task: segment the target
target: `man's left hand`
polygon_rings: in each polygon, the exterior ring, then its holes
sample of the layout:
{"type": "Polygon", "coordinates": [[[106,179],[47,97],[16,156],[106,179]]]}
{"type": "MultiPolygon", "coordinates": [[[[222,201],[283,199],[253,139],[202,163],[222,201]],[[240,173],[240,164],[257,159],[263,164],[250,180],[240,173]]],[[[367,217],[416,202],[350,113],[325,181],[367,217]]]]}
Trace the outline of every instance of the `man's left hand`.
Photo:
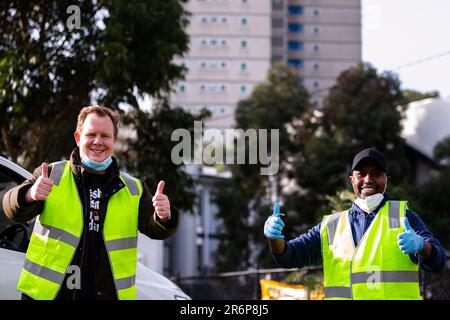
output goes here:
{"type": "Polygon", "coordinates": [[[156,193],[152,199],[154,208],[157,215],[162,221],[165,221],[170,220],[171,215],[170,206],[170,202],[168,198],[163,192],[164,187],[165,183],[164,181],[160,181],[157,187],[156,193]]]}
{"type": "Polygon", "coordinates": [[[424,244],[424,240],[421,236],[417,235],[415,231],[411,227],[407,218],[404,216],[403,220],[405,228],[405,232],[398,235],[398,244],[401,251],[406,254],[412,254],[419,253],[422,251],[424,244]]]}

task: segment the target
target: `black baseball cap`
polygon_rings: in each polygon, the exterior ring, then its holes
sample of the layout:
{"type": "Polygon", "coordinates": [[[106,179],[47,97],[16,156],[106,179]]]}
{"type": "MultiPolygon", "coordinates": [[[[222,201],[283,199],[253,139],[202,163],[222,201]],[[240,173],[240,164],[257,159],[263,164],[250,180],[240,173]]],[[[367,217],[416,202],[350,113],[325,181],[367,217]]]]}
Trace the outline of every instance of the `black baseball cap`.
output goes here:
{"type": "Polygon", "coordinates": [[[352,172],[356,168],[361,161],[367,158],[370,158],[376,161],[376,162],[385,173],[388,174],[388,166],[386,158],[384,154],[372,147],[365,149],[356,154],[354,158],[353,159],[352,168],[352,172]]]}

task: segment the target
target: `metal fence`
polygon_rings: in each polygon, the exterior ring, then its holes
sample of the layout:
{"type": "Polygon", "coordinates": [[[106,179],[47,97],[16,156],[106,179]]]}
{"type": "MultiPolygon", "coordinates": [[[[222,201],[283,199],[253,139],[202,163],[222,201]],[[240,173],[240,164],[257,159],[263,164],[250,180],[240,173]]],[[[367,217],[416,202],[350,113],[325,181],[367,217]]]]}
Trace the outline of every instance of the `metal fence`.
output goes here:
{"type": "Polygon", "coordinates": [[[437,273],[433,273],[421,271],[420,274],[421,286],[422,292],[424,299],[429,300],[450,300],[450,256],[447,256],[447,260],[446,267],[441,272],[437,273]]]}
{"type": "MultiPolygon", "coordinates": [[[[323,277],[323,272],[321,267],[310,267],[312,268],[294,269],[264,269],[225,273],[216,275],[180,278],[173,279],[193,300],[261,300],[261,294],[260,279],[267,279],[294,284],[301,284],[305,286],[311,299],[317,298],[317,292],[323,289],[322,281],[323,277]]],[[[421,270],[419,274],[420,284],[422,295],[426,300],[450,300],[450,257],[447,257],[447,263],[445,269],[438,273],[431,273],[421,270]]]]}

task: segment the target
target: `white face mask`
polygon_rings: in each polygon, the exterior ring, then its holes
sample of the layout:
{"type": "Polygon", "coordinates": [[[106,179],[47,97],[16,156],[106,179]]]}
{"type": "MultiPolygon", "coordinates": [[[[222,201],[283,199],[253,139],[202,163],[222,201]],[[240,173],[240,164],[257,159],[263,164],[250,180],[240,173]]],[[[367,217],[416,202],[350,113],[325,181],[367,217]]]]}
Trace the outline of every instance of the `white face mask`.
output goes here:
{"type": "Polygon", "coordinates": [[[368,213],[375,209],[382,201],[384,199],[383,194],[379,193],[372,195],[365,198],[366,199],[357,198],[354,202],[359,208],[368,213]]]}

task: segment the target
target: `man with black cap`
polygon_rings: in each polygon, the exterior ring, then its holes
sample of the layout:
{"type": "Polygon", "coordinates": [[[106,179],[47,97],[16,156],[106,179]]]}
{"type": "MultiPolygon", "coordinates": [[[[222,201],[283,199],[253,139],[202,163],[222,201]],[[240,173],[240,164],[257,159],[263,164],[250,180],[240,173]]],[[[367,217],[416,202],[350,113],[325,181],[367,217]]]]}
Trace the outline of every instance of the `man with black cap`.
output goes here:
{"type": "Polygon", "coordinates": [[[421,299],[418,271],[419,267],[430,272],[438,272],[444,268],[446,260],[445,250],[437,239],[431,233],[417,214],[409,209],[407,201],[395,201],[390,199],[386,192],[388,177],[388,165],[384,154],[373,148],[367,148],[355,155],[352,164],[352,171],[349,180],[352,185],[356,198],[349,210],[324,216],[322,222],[305,233],[290,241],[285,241],[282,232],[285,225],[280,216],[278,203],[275,203],[274,213],[267,219],[264,228],[264,233],[268,240],[272,256],[277,263],[284,267],[290,268],[322,263],[324,267],[324,293],[326,299],[421,299]]]}

